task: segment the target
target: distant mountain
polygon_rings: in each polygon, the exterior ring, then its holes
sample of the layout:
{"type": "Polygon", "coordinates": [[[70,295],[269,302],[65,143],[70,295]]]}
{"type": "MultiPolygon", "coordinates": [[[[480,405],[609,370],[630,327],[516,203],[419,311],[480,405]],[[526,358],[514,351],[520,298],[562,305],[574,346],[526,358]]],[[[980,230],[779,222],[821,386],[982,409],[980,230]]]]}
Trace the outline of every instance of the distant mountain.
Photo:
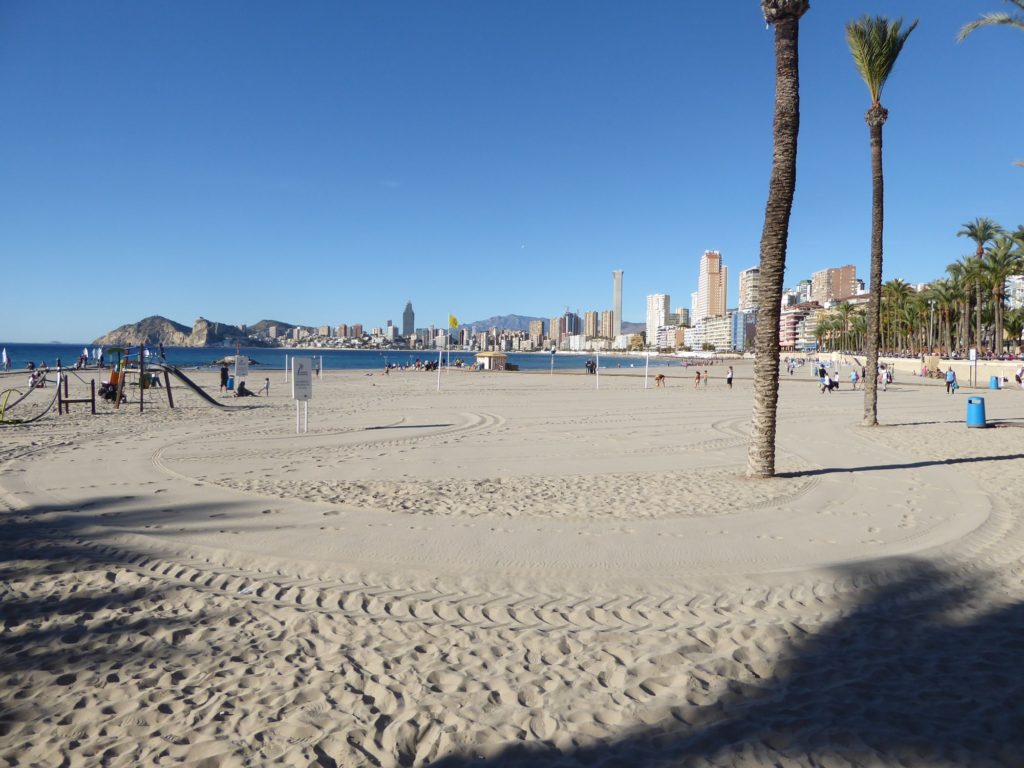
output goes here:
{"type": "Polygon", "coordinates": [[[622,321],[622,334],[634,334],[642,332],[646,330],[646,323],[640,323],[630,322],[622,321]]]}
{"type": "Polygon", "coordinates": [[[105,346],[129,346],[141,344],[155,345],[162,343],[168,346],[191,346],[188,342],[191,335],[192,329],[161,316],[150,316],[138,322],[123,325],[92,342],[93,344],[105,346]]]}
{"type": "Polygon", "coordinates": [[[247,332],[251,334],[265,334],[270,327],[277,327],[279,334],[284,335],[297,326],[292,324],[274,320],[269,320],[265,319],[247,327],[247,332]]]}
{"type": "Polygon", "coordinates": [[[161,316],[150,316],[136,323],[124,325],[95,340],[93,344],[104,346],[130,346],[142,344],[154,346],[162,343],[166,346],[191,347],[219,346],[235,342],[247,342],[247,335],[239,327],[198,318],[191,329],[161,316]]]}

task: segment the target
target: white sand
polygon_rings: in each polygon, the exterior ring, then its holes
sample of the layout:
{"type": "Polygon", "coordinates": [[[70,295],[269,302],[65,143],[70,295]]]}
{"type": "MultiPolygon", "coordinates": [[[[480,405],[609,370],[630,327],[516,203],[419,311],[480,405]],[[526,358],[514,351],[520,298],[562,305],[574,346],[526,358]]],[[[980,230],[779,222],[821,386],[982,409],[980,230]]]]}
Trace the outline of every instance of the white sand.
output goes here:
{"type": "MultiPolygon", "coordinates": [[[[901,376],[880,398],[881,428],[861,429],[862,393],[850,391],[845,369],[840,392],[822,395],[806,368],[781,383],[777,479],[744,479],[752,391],[749,364],[740,363],[732,392],[716,365],[708,389],[694,390],[691,370],[670,368],[668,387],[644,390],[642,375],[628,368],[587,375],[447,373],[438,394],[433,374],[329,372],[316,384],[308,434],[295,435],[295,409],[280,373],[271,374],[273,395],[248,410],[221,412],[177,387],[172,411],[156,389],[142,416],[136,406],[45,418],[30,426],[0,428],[0,504],[3,538],[0,758],[17,765],[720,765],[1023,765],[1024,535],[1018,520],[1024,465],[1024,391],[965,390],[948,397],[940,383],[901,376]],[[965,396],[984,395],[991,430],[965,428],[965,396]]],[[[216,395],[215,372],[197,376],[216,395]]]]}

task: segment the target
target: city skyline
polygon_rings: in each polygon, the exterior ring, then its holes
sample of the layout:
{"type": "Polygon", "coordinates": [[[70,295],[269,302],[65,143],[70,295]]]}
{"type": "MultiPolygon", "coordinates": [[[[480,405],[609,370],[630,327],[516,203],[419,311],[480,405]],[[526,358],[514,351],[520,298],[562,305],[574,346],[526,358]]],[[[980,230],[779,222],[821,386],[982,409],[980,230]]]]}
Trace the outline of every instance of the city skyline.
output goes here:
{"type": "MultiPolygon", "coordinates": [[[[187,1],[170,6],[112,1],[96,6],[39,2],[4,5],[0,94],[7,108],[0,132],[6,183],[0,191],[0,249],[6,286],[0,340],[27,341],[99,335],[120,324],[155,314],[188,321],[203,314],[229,324],[276,316],[313,326],[344,313],[372,327],[400,317],[402,302],[412,297],[421,323],[512,313],[545,317],[561,306],[608,309],[606,274],[624,268],[623,320],[640,321],[647,294],[691,290],[676,265],[712,243],[736,270],[757,266],[771,155],[773,41],[756,4],[687,4],[656,0],[637,8],[575,0],[529,8],[512,2],[362,5],[315,4],[287,11],[262,0],[246,3],[246,10],[187,1]],[[715,43],[701,30],[723,30],[715,43]]],[[[868,274],[870,178],[864,91],[844,41],[843,25],[864,12],[921,19],[887,86],[885,275],[921,284],[971,249],[956,233],[964,222],[986,215],[1013,229],[1024,184],[1024,149],[1012,127],[1024,116],[1024,105],[1011,98],[1021,41],[1001,28],[955,43],[958,28],[992,9],[992,1],[866,0],[854,10],[837,3],[814,5],[801,22],[801,125],[798,178],[788,248],[787,285],[823,266],[849,264],[868,274]],[[981,120],[961,102],[968,91],[981,103],[1001,103],[1000,120],[981,120]]]]}

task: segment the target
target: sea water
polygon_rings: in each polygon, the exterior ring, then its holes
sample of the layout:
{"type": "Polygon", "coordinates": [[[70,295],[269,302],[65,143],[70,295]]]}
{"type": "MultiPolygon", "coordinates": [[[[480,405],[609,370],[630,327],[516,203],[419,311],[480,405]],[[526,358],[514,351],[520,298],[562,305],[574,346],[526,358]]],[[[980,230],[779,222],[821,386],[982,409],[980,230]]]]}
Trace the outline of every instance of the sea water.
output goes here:
{"type": "MultiPolygon", "coordinates": [[[[438,350],[363,350],[299,349],[276,347],[241,347],[240,353],[250,358],[251,365],[268,370],[283,370],[286,356],[310,356],[322,359],[324,370],[381,370],[389,364],[412,366],[418,358],[422,362],[438,360],[438,350]]],[[[90,354],[90,365],[96,365],[91,356],[95,346],[84,344],[33,344],[0,342],[0,349],[6,347],[13,371],[24,371],[30,361],[37,366],[43,361],[53,369],[59,358],[63,367],[74,367],[86,347],[90,354]]],[[[583,370],[586,360],[595,358],[592,353],[508,353],[507,362],[525,371],[549,371],[553,361],[555,370],[583,370]]],[[[164,347],[166,363],[184,368],[217,368],[216,361],[236,353],[234,348],[208,348],[164,347]]],[[[644,357],[620,355],[602,355],[601,368],[644,368],[644,357]]],[[[475,353],[455,349],[441,355],[454,365],[460,358],[464,365],[474,365],[475,353]]],[[[678,360],[651,357],[650,367],[680,364],[678,360]]],[[[157,347],[148,347],[150,354],[146,359],[151,362],[160,362],[157,347]]],[[[107,353],[104,360],[109,364],[111,356],[107,353]]]]}

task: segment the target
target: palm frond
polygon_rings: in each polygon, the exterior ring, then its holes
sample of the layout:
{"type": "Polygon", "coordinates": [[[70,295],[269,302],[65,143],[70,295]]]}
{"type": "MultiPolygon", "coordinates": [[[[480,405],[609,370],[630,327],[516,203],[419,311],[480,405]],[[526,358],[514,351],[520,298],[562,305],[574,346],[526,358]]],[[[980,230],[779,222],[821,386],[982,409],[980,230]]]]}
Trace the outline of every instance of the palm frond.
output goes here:
{"type": "Polygon", "coordinates": [[[847,40],[856,68],[867,85],[873,105],[879,103],[882,90],[887,79],[906,40],[919,23],[916,19],[903,31],[903,18],[891,21],[883,17],[873,17],[866,15],[860,19],[847,24],[846,29],[847,40]]]}
{"type": "MultiPolygon", "coordinates": [[[[965,25],[959,32],[957,36],[957,41],[962,42],[975,30],[984,26],[1006,25],[1024,29],[1024,18],[1004,13],[986,13],[980,18],[965,25]]],[[[1024,3],[1017,0],[1010,0],[1023,9],[1024,11],[1024,3]]]]}

